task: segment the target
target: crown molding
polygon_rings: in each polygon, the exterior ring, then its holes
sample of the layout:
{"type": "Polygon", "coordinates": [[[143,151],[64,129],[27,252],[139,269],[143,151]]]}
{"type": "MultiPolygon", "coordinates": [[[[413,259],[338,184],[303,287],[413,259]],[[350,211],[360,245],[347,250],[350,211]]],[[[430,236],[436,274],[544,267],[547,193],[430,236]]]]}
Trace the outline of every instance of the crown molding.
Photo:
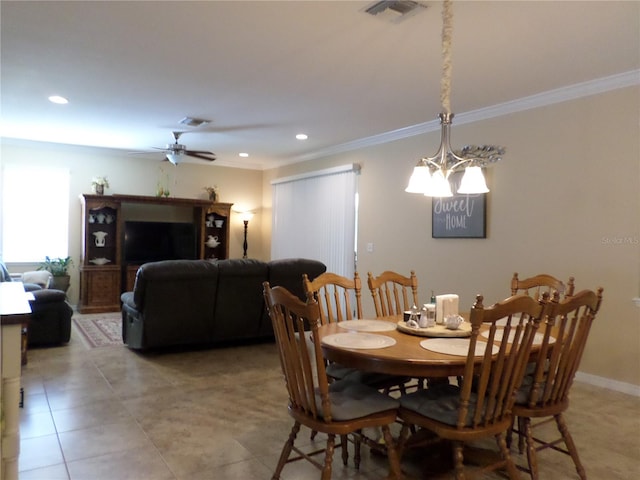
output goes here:
{"type": "MultiPolygon", "coordinates": [[[[455,115],[457,125],[475,122],[510,114],[564,102],[636,85],[640,85],[640,69],[614,75],[567,86],[488,107],[461,113],[455,115]]],[[[282,165],[306,161],[355,150],[386,143],[438,130],[440,129],[440,120],[433,120],[368,137],[336,145],[292,158],[282,165]]]]}

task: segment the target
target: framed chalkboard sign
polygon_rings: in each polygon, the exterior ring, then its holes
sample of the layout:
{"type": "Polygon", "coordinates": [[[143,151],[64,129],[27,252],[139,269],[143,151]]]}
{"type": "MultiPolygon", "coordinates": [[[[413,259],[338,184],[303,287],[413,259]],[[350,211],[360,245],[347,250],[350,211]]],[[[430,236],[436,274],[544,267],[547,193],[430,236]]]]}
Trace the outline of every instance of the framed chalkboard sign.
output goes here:
{"type": "Polygon", "coordinates": [[[464,172],[455,172],[449,177],[454,195],[450,197],[432,197],[432,238],[486,238],[486,194],[460,194],[456,193],[464,172]]]}

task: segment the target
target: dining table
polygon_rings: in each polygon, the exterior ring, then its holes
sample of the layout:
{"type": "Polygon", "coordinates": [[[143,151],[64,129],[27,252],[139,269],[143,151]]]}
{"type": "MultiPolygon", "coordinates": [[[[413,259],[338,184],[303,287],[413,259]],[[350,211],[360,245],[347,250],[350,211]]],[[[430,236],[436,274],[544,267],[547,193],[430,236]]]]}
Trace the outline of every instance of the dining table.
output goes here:
{"type": "MultiPolygon", "coordinates": [[[[458,377],[463,376],[468,353],[471,330],[468,312],[462,312],[463,322],[457,329],[451,330],[442,325],[426,328],[409,328],[402,315],[328,323],[319,327],[318,334],[323,354],[326,360],[363,371],[415,378],[433,378],[458,377]]],[[[481,325],[475,351],[478,365],[482,362],[489,330],[488,325],[481,325]]],[[[534,335],[531,352],[531,360],[535,359],[544,334],[540,331],[534,335]]],[[[498,350],[502,332],[501,328],[506,322],[506,318],[497,322],[496,343],[492,348],[494,355],[498,350]]],[[[555,340],[554,335],[557,330],[554,326],[551,335],[551,345],[555,340]]]]}
{"type": "MultiPolygon", "coordinates": [[[[465,321],[459,330],[448,330],[442,326],[436,326],[432,335],[422,329],[416,329],[416,333],[409,333],[402,316],[390,316],[376,319],[362,319],[325,324],[319,327],[318,334],[324,357],[329,361],[360,370],[416,378],[428,378],[459,376],[463,375],[468,351],[468,338],[470,334],[470,325],[465,321]],[[452,347],[449,353],[427,349],[430,343],[442,345],[447,343],[452,347]]],[[[462,314],[465,319],[469,316],[462,314]]]]}

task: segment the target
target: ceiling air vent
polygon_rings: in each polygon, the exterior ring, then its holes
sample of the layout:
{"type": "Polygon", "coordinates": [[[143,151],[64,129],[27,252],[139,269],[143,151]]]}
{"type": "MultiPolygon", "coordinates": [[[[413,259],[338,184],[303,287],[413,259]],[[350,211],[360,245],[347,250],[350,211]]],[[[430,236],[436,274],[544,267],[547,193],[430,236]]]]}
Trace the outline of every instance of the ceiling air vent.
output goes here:
{"type": "Polygon", "coordinates": [[[426,8],[426,6],[416,1],[406,0],[388,1],[380,1],[373,4],[366,8],[365,12],[371,15],[386,18],[392,21],[397,21],[413,15],[419,11],[426,8]]]}

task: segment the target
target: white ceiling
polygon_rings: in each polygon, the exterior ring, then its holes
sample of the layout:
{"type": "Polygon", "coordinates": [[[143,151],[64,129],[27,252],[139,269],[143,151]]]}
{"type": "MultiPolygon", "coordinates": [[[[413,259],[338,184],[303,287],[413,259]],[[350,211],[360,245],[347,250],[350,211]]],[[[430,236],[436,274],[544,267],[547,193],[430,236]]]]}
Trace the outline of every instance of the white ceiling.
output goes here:
{"type": "MultiPolygon", "coordinates": [[[[303,159],[340,145],[435,119],[440,111],[441,39],[441,2],[423,1],[428,8],[397,23],[362,12],[374,2],[329,1],[1,1],[1,112],[0,135],[4,140],[21,139],[114,148],[126,151],[147,150],[173,142],[172,130],[190,130],[177,123],[186,115],[212,120],[210,124],[183,135],[180,141],[191,149],[215,151],[218,164],[252,168],[264,168],[303,159]],[[46,101],[50,94],[64,95],[70,104],[60,107],[46,101]],[[293,137],[302,131],[310,137],[302,143],[293,137]],[[238,158],[238,152],[249,152],[250,158],[238,158]]],[[[454,1],[452,111],[461,113],[640,68],[640,1],[454,1]]],[[[157,161],[163,154],[155,152],[147,157],[157,161]]]]}

